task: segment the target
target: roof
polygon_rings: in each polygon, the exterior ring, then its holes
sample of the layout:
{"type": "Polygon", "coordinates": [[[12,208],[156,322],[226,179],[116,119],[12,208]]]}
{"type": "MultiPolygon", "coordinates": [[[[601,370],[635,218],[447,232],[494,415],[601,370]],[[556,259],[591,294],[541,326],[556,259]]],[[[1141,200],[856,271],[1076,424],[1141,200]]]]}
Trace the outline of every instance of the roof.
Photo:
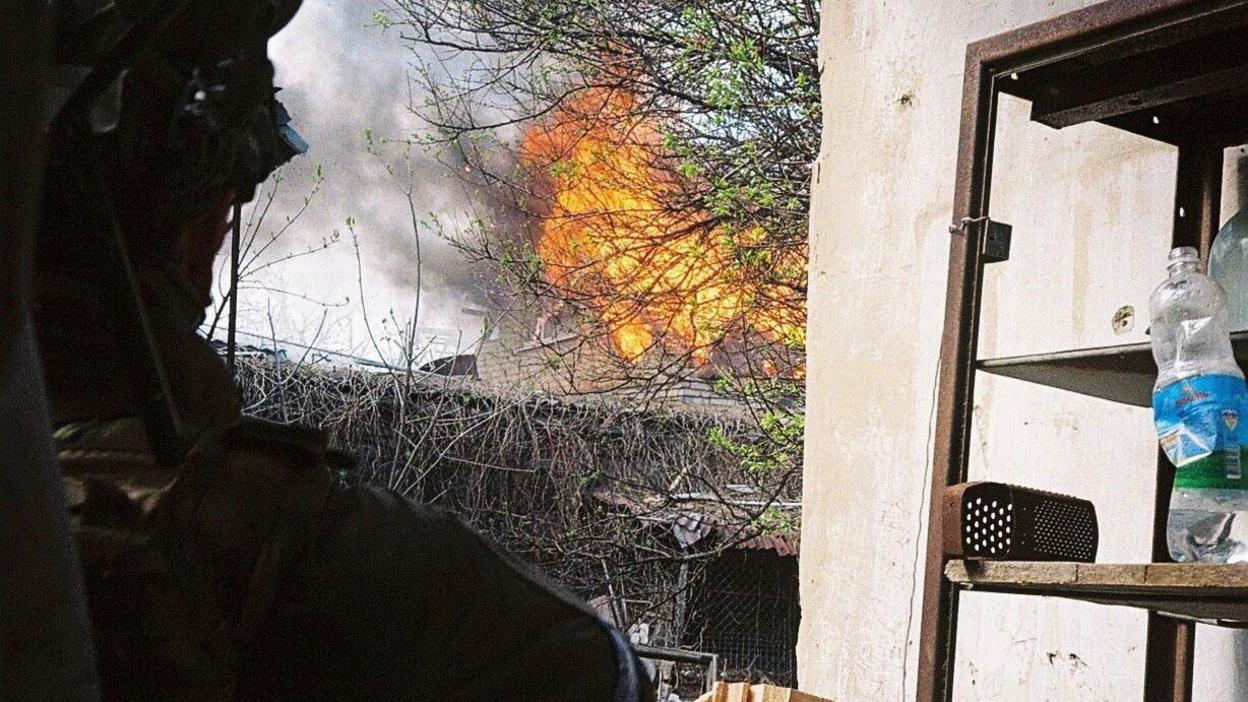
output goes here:
{"type": "Polygon", "coordinates": [[[733,548],[774,551],[779,556],[798,556],[800,551],[800,528],[753,533],[752,526],[761,510],[778,509],[800,515],[801,503],[777,499],[771,500],[733,496],[734,490],[729,489],[722,495],[711,493],[686,493],[666,496],[655,493],[629,495],[600,485],[589,493],[599,501],[626,509],[642,522],[667,526],[683,548],[687,549],[711,536],[730,541],[733,548]]]}

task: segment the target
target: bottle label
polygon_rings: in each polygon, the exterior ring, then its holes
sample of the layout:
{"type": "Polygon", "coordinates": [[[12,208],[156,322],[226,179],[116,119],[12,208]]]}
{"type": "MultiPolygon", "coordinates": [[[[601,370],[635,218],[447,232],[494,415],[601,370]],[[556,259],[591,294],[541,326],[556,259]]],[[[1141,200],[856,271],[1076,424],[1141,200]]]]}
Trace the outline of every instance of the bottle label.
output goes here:
{"type": "Polygon", "coordinates": [[[1240,420],[1248,406],[1248,389],[1243,378],[1227,375],[1207,375],[1187,378],[1168,385],[1154,394],[1153,403],[1156,429],[1161,447],[1177,469],[1174,486],[1185,488],[1209,488],[1248,489],[1241,467],[1241,452],[1243,427],[1240,420]]]}

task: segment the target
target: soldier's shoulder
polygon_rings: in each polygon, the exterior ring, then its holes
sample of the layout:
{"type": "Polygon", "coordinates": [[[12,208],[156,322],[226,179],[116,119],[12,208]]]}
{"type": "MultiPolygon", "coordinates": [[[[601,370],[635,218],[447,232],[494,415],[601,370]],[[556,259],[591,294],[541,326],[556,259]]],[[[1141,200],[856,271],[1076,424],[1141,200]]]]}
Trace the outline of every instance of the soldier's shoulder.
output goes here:
{"type": "Polygon", "coordinates": [[[354,465],[354,457],[344,452],[330,447],[326,431],[310,426],[278,422],[254,417],[243,417],[230,425],[204,438],[193,448],[189,457],[190,462],[222,463],[235,469],[253,470],[276,477],[290,477],[309,471],[349,471],[354,465]]]}

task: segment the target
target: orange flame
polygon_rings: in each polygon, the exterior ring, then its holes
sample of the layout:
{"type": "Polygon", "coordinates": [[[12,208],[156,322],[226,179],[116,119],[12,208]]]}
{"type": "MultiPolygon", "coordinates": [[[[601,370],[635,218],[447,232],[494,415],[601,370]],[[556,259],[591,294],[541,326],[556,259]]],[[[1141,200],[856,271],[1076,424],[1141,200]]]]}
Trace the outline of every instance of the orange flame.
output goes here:
{"type": "Polygon", "coordinates": [[[523,134],[522,161],[532,169],[547,168],[552,197],[535,247],[549,281],[586,299],[608,331],[616,353],[634,362],[653,349],[677,346],[702,366],[732,330],[749,329],[771,341],[804,344],[804,301],[790,289],[750,279],[734,251],[764,239],[761,230],[738,232],[735,239],[701,210],[673,211],[669,204],[684,184],[662,164],[670,158],[657,125],[636,115],[636,97],[620,90],[595,89],[583,91],[560,107],[549,121],[533,125],[523,134]]]}

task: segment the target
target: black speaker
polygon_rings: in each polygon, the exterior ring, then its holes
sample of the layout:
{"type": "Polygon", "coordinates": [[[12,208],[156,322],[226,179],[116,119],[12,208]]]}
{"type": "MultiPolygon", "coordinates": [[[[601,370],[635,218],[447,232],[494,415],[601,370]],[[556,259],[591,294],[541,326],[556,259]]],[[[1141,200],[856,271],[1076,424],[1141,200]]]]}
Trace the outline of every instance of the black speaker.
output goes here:
{"type": "Polygon", "coordinates": [[[1094,506],[1090,501],[1049,492],[994,482],[973,482],[950,486],[946,491],[944,505],[944,552],[954,558],[1028,561],[1057,561],[1094,562],[1098,544],[1098,525],[1094,506]]]}

